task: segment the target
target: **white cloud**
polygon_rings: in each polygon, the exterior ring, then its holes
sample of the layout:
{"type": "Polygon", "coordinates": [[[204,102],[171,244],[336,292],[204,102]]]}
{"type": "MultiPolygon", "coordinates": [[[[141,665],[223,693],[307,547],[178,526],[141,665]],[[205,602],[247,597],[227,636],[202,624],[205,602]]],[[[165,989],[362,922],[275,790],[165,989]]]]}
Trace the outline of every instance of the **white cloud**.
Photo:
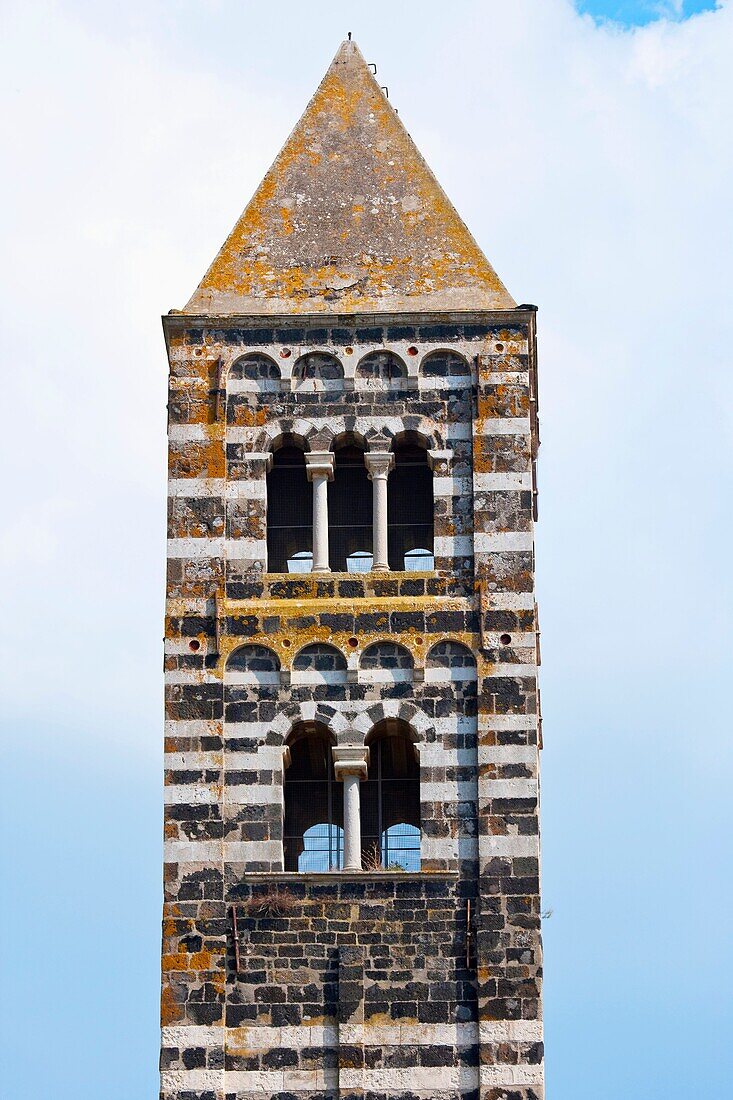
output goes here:
{"type": "MultiPolygon", "coordinates": [[[[725,315],[726,259],[733,245],[730,214],[733,6],[681,23],[662,22],[628,33],[581,18],[565,0],[528,0],[522,3],[463,3],[460,19],[413,22],[414,11],[377,4],[362,41],[426,155],[515,296],[540,303],[543,425],[541,571],[547,603],[573,578],[586,586],[595,614],[609,601],[619,616],[643,596],[661,613],[682,562],[710,561],[699,528],[719,521],[712,470],[721,471],[720,436],[730,430],[729,325],[725,315]],[[393,28],[387,37],[379,20],[389,10],[393,28]],[[701,488],[700,469],[712,471],[701,488]]],[[[12,586],[5,598],[20,624],[13,647],[16,684],[35,677],[33,662],[22,668],[49,616],[64,626],[67,665],[93,667],[101,709],[116,657],[123,651],[154,688],[161,611],[165,374],[159,313],[186,300],[315,84],[343,29],[328,5],[308,15],[289,7],[289,35],[273,44],[274,14],[245,19],[238,6],[225,3],[190,9],[212,31],[208,40],[167,25],[168,6],[129,6],[124,13],[90,6],[11,5],[4,38],[2,79],[13,108],[1,121],[6,262],[3,309],[8,465],[16,471],[5,493],[11,544],[20,525],[30,545],[23,594],[12,586]],[[220,35],[248,36],[235,70],[220,35]],[[314,42],[325,61],[310,62],[314,42]],[[59,583],[72,562],[73,582],[59,583]]],[[[716,584],[708,568],[696,579],[695,590],[716,584]]],[[[613,629],[598,641],[603,653],[617,644],[613,629]]],[[[654,652],[662,664],[670,658],[664,641],[654,652]]]]}
{"type": "MultiPolygon", "coordinates": [[[[567,884],[551,926],[549,1022],[557,1038],[565,988],[567,1051],[556,1045],[551,1073],[571,1078],[588,1059],[598,1097],[657,1092],[662,1061],[676,1077],[664,1095],[726,1094],[714,1076],[728,1069],[711,1045],[722,1020],[720,938],[689,938],[688,929],[731,907],[720,876],[705,871],[717,835],[730,835],[725,794],[714,802],[720,828],[710,827],[712,791],[727,773],[730,598],[731,309],[728,299],[733,163],[733,3],[689,20],[628,31],[578,16],[569,0],[375,0],[344,13],[343,3],[252,5],[232,1],[16,2],[4,3],[0,74],[7,107],[0,115],[2,223],[3,505],[0,696],[21,769],[12,821],[23,897],[18,942],[41,920],[35,942],[48,935],[45,867],[59,863],[58,888],[68,890],[70,858],[54,859],[57,833],[84,862],[73,889],[95,887],[92,903],[70,904],[61,952],[40,952],[45,996],[20,1013],[14,1050],[49,1035],[54,1097],[153,1095],[152,1018],[140,1010],[136,936],[108,934],[129,913],[152,932],[155,887],[143,875],[159,858],[150,820],[161,740],[166,366],[159,315],[183,305],[314,88],[340,38],[351,28],[434,169],[514,296],[539,303],[542,436],[538,559],[544,657],[546,866],[557,891],[563,889],[557,838],[563,836],[567,884]],[[681,1061],[654,1018],[666,1019],[658,960],[660,942],[674,944],[668,999],[698,1057],[681,1061]],[[620,963],[599,983],[598,959],[614,941],[620,963]],[[73,960],[77,981],[48,981],[60,958],[73,960]],[[627,865],[643,847],[678,865],[639,860],[630,886],[627,865]],[[59,997],[81,1013],[66,1012],[73,1039],[58,1018],[59,997]],[[96,943],[105,966],[89,969],[88,943],[96,943]],[[609,1028],[623,1059],[607,1060],[609,1028]],[[84,1034],[84,1077],[73,1045],[84,1034]],[[683,900],[665,907],[660,941],[659,898],[683,900]],[[644,980],[657,1002],[632,994],[644,980]],[[637,1028],[632,1004],[651,1006],[637,1028]],[[118,905],[121,865],[126,907],[118,905]],[[690,1009],[693,988],[705,1010],[690,1009]],[[121,1027],[129,1054],[119,1060],[121,1027]]],[[[17,997],[36,993],[22,952],[17,997]]],[[[156,977],[151,963],[144,995],[153,1006],[156,977]]],[[[586,1096],[585,1079],[555,1093],[586,1096]]]]}

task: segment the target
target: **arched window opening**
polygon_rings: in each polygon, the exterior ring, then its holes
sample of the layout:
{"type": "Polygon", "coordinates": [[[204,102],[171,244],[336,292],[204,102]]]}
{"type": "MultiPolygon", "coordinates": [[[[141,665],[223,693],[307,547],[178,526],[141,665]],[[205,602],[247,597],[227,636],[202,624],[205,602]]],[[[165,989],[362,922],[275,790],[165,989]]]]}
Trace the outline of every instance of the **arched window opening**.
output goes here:
{"type": "Polygon", "coordinates": [[[279,389],[281,377],[280,369],[276,363],[267,356],[259,353],[251,353],[241,357],[231,366],[228,376],[229,380],[242,383],[241,388],[267,392],[279,389]]]}
{"type": "Polygon", "coordinates": [[[407,552],[404,557],[404,569],[407,571],[433,571],[435,561],[433,552],[425,548],[417,548],[407,552]]]}
{"type": "Polygon", "coordinates": [[[287,559],[287,571],[290,573],[309,573],[312,569],[313,555],[311,551],[302,551],[295,554],[287,559]]]}
{"type": "Polygon", "coordinates": [[[358,364],[356,370],[356,378],[367,387],[399,386],[408,375],[404,364],[398,356],[388,351],[375,351],[365,356],[358,364]]]}
{"type": "Polygon", "coordinates": [[[344,831],[340,826],[332,825],[322,822],[307,829],[303,835],[303,849],[298,857],[297,868],[293,868],[300,872],[307,872],[335,870],[343,867],[343,853],[344,831]]]}
{"type": "Polygon", "coordinates": [[[372,554],[372,488],[364,461],[364,451],[356,445],[349,444],[337,448],[335,452],[334,479],[328,486],[329,543],[330,568],[335,571],[355,571],[353,567],[349,570],[349,559],[355,554],[372,554]]]}
{"type": "Polygon", "coordinates": [[[295,389],[299,391],[322,391],[342,388],[344,375],[342,363],[335,357],[322,352],[312,352],[301,357],[294,365],[292,375],[295,389]]]}
{"type": "Polygon", "coordinates": [[[315,872],[334,870],[343,866],[343,802],[341,788],[335,781],[331,749],[332,740],[325,726],[315,722],[304,722],[296,726],[288,740],[290,751],[290,763],[285,773],[284,794],[284,827],[283,834],[285,871],[315,872]]]}
{"type": "Polygon", "coordinates": [[[280,680],[280,660],[275,652],[264,646],[253,644],[246,644],[234,650],[227,660],[225,670],[227,683],[270,685],[278,684],[280,680]]]}
{"type": "Polygon", "coordinates": [[[420,366],[420,372],[424,378],[441,379],[458,378],[463,379],[472,377],[469,363],[460,355],[451,351],[436,351],[426,356],[420,366]]]}
{"type": "Polygon", "coordinates": [[[420,871],[420,828],[405,822],[398,822],[385,829],[381,835],[381,864],[387,869],[400,869],[406,871],[420,871]]]}
{"type": "Polygon", "coordinates": [[[267,475],[267,533],[268,571],[275,573],[310,571],[312,556],[312,485],[307,478],[304,452],[287,438],[274,454],[272,466],[267,475]]]}
{"type": "Polygon", "coordinates": [[[355,551],[348,556],[346,560],[347,572],[352,573],[365,573],[371,570],[373,563],[373,553],[365,551],[355,551]]]}
{"type": "Polygon", "coordinates": [[[428,554],[432,555],[434,543],[433,524],[433,494],[432,473],[425,448],[407,438],[394,446],[395,464],[388,479],[388,552],[390,568],[399,571],[410,569],[415,557],[406,558],[409,553],[420,549],[421,565],[428,554]]]}
{"type": "Polygon", "coordinates": [[[369,736],[370,756],[367,778],[361,785],[362,852],[365,867],[381,867],[388,870],[420,871],[420,789],[419,766],[414,745],[405,722],[395,719],[387,719],[377,725],[369,736]]]}

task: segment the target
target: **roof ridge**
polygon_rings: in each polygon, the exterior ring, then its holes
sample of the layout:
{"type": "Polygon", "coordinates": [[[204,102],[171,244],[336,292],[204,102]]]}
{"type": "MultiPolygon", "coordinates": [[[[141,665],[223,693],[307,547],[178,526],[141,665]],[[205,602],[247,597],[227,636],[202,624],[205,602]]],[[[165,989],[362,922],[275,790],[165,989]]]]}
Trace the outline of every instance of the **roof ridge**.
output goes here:
{"type": "Polygon", "coordinates": [[[354,40],[343,41],[318,88],[183,312],[196,314],[373,312],[512,308],[515,304],[455,209],[378,84],[354,40]]]}

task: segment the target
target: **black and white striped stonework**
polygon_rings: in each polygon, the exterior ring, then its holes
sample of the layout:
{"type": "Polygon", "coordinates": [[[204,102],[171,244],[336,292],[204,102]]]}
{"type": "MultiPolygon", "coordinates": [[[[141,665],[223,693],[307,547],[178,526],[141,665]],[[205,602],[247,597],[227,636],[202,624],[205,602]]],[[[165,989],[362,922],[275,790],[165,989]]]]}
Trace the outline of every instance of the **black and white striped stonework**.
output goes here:
{"type": "MultiPolygon", "coordinates": [[[[470,322],[432,318],[308,329],[283,319],[270,327],[181,325],[170,343],[171,368],[168,597],[166,628],[166,805],[162,1100],[262,1100],[269,1097],[535,1100],[543,1095],[540,984],[538,792],[539,717],[533,556],[534,488],[533,319],[498,322],[476,316],[470,322]],[[274,573],[268,569],[268,470],[282,441],[318,453],[348,445],[387,452],[404,438],[425,449],[434,503],[429,569],[379,572],[274,573]],[[296,744],[315,736],[320,761],[340,749],[375,753],[379,738],[401,738],[399,751],[420,782],[417,863],[361,870],[286,870],[285,787],[296,744]]],[[[338,863],[341,825],[337,803],[329,829],[338,863]]],[[[322,790],[339,800],[342,788],[334,774],[322,790]]]]}
{"type": "Polygon", "coordinates": [[[538,794],[541,735],[534,572],[535,470],[538,444],[535,307],[517,306],[431,174],[350,34],[287,142],[186,306],[162,319],[170,368],[168,550],[165,646],[165,846],[160,1100],[543,1100],[538,794]]]}

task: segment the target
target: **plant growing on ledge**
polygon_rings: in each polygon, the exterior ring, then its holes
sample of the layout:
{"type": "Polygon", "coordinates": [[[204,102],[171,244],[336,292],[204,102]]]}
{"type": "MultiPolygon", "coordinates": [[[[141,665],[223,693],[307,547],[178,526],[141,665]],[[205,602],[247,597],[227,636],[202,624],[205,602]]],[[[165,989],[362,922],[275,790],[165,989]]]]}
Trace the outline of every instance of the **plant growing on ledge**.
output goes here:
{"type": "Polygon", "coordinates": [[[362,870],[369,872],[392,871],[402,872],[404,869],[400,863],[390,861],[385,868],[378,846],[374,843],[364,851],[362,862],[362,870]]]}
{"type": "Polygon", "coordinates": [[[296,899],[288,890],[279,886],[272,886],[252,897],[245,903],[243,907],[247,913],[253,916],[282,916],[291,911],[296,906],[296,899]]]}
{"type": "Polygon", "coordinates": [[[364,871],[371,872],[380,871],[384,869],[382,863],[379,850],[376,844],[373,844],[363,852],[362,865],[364,871]]]}

